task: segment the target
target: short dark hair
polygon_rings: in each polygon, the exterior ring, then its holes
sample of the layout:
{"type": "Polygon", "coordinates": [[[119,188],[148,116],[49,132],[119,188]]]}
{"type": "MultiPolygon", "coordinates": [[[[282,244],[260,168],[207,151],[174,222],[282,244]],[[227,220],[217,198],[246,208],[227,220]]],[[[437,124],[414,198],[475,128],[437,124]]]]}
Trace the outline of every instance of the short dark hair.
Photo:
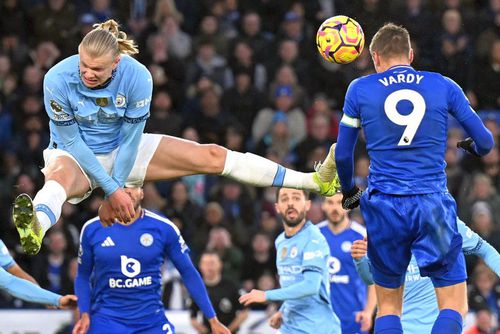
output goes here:
{"type": "MultiPolygon", "coordinates": [[[[276,196],[276,202],[278,202],[279,198],[279,196],[280,190],[286,188],[284,187],[279,187],[278,189],[277,187],[276,196]]],[[[309,191],[302,189],[300,189],[304,194],[306,200],[310,199],[309,198],[309,191]]]]}
{"type": "Polygon", "coordinates": [[[377,52],[382,57],[386,58],[396,56],[407,56],[410,51],[410,35],[406,28],[391,23],[387,23],[380,28],[374,36],[370,44],[370,53],[377,52]]]}

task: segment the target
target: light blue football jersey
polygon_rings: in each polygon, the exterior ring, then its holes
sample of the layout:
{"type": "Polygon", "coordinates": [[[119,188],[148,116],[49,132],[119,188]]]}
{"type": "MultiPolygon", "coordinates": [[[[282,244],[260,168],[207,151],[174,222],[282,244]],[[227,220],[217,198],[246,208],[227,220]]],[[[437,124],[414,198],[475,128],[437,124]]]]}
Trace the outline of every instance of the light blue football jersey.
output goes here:
{"type": "Polygon", "coordinates": [[[8,249],[2,240],[0,238],[0,267],[1,267],[6,270],[15,264],[14,260],[10,254],[8,249]]]}
{"type": "Polygon", "coordinates": [[[69,125],[77,123],[83,140],[94,154],[106,154],[117,148],[120,141],[120,129],[124,119],[133,123],[141,122],[148,118],[153,85],[151,75],[146,67],[133,58],[127,55],[121,55],[121,59],[116,68],[108,85],[102,88],[92,89],[85,86],[81,80],[79,70],[79,55],[74,55],[63,60],[50,69],[44,77],[44,105],[50,119],[50,131],[51,137],[50,148],[56,147],[64,150],[64,144],[58,136],[55,125],[69,125]]]}
{"type": "Polygon", "coordinates": [[[276,262],[279,276],[280,286],[285,288],[303,280],[303,272],[310,270],[321,273],[323,277],[319,294],[298,299],[285,301],[280,309],[283,314],[283,322],[279,330],[281,334],[295,334],[299,333],[306,334],[314,333],[331,334],[340,334],[340,323],[331,306],[330,299],[330,290],[328,268],[329,249],[326,240],[317,227],[308,221],[299,232],[291,237],[286,237],[284,232],[279,235],[275,242],[277,254],[276,262]]]}
{"type": "Polygon", "coordinates": [[[437,73],[421,71],[417,71],[410,66],[401,65],[393,67],[384,72],[370,75],[354,80],[348,88],[343,109],[344,115],[341,122],[347,126],[362,127],[365,135],[370,162],[369,184],[368,190],[375,189],[383,193],[407,195],[446,192],[445,155],[449,113],[462,122],[475,114],[462,90],[454,81],[437,73]]]}
{"type": "Polygon", "coordinates": [[[340,320],[343,334],[348,334],[367,333],[360,330],[360,323],[355,321],[356,313],[363,310],[366,304],[367,292],[367,286],[360,277],[356,269],[354,262],[350,253],[352,244],[356,240],[363,239],[366,235],[366,229],[357,222],[351,222],[349,226],[343,231],[335,235],[328,226],[328,221],[326,220],[317,225],[322,233],[325,237],[330,250],[329,265],[329,275],[331,302],[334,311],[340,320]]]}
{"type": "MultiPolygon", "coordinates": [[[[420,276],[419,269],[415,257],[412,256],[407,272],[405,280],[403,308],[402,323],[404,333],[415,334],[426,333],[430,333],[433,325],[439,313],[437,301],[435,294],[434,287],[430,278],[420,276]]],[[[476,248],[482,243],[482,239],[460,220],[456,220],[459,232],[462,236],[463,240],[462,248],[464,253],[473,253],[476,248]]]]}
{"type": "MultiPolygon", "coordinates": [[[[165,312],[161,299],[161,267],[166,259],[182,253],[182,261],[191,261],[188,254],[189,249],[176,226],[166,218],[157,215],[145,209],[143,216],[132,224],[127,226],[115,224],[111,227],[104,228],[97,217],[86,223],[82,229],[80,246],[78,275],[89,277],[92,288],[90,305],[82,305],[80,302],[87,303],[83,300],[79,300],[80,309],[84,312],[89,312],[91,316],[96,314],[119,319],[135,319],[152,317],[160,312],[165,312]]],[[[80,291],[89,288],[76,283],[76,290],[78,297],[83,296],[80,291]]]]}

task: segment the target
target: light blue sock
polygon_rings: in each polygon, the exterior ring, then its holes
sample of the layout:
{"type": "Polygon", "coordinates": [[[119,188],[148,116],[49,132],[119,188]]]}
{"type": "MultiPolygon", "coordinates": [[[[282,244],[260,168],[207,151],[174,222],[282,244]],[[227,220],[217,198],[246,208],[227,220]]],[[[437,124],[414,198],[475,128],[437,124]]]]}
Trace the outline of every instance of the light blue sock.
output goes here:
{"type": "Polygon", "coordinates": [[[444,309],[440,311],[440,312],[434,324],[432,329],[431,334],[439,334],[443,333],[452,334],[458,334],[462,333],[463,324],[463,320],[461,315],[457,311],[449,309],[444,309]]]}
{"type": "Polygon", "coordinates": [[[374,334],[403,334],[403,331],[400,317],[395,315],[387,315],[377,318],[375,321],[375,328],[374,334]]]}

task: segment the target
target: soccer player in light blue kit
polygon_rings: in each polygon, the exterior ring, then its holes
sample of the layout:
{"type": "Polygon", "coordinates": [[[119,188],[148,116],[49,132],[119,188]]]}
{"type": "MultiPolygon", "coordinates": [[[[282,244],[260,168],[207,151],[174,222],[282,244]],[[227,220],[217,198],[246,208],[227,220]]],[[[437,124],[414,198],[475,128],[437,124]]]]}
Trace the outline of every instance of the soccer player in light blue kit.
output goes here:
{"type": "Polygon", "coordinates": [[[457,230],[455,201],[447,191],[444,156],[447,143],[448,112],[454,116],[472,138],[459,142],[459,146],[474,155],[484,155],[490,151],[494,143],[492,135],[471,107],[461,88],[454,81],[437,73],[418,71],[412,68],[413,52],[407,30],[393,24],[386,24],[376,33],[371,42],[370,51],[377,73],[354,80],[350,85],[346,95],[335,154],[337,168],[342,187],[344,208],[352,209],[361,203],[361,211],[366,223],[368,239],[368,255],[371,261],[378,306],[375,333],[393,334],[402,332],[400,321],[405,274],[412,254],[415,256],[421,275],[430,277],[433,283],[440,308],[440,312],[431,333],[462,333],[462,317],[467,307],[465,260],[461,250],[462,238],[457,230]],[[353,175],[353,158],[356,141],[361,127],[364,131],[367,149],[371,162],[368,180],[368,187],[364,195],[355,185],[353,175]]]}
{"type": "Polygon", "coordinates": [[[0,288],[6,291],[10,294],[25,301],[58,307],[62,309],[75,307],[77,298],[73,295],[67,295],[63,296],[44,289],[35,284],[36,282],[32,277],[21,269],[14,260],[2,240],[0,238],[0,288]]]}
{"type": "Polygon", "coordinates": [[[167,320],[161,298],[161,267],[168,256],[180,273],[187,288],[192,297],[209,321],[213,334],[230,334],[229,330],[219,322],[210,301],[202,279],[190,260],[188,247],[174,224],[168,220],[142,208],[140,203],[143,197],[142,187],[124,189],[133,201],[136,213],[131,223],[118,223],[108,228],[103,227],[98,218],[88,221],[82,229],[79,254],[79,263],[75,286],[81,318],[75,326],[74,334],[96,333],[121,334],[175,334],[174,326],[167,320]]]}
{"type": "Polygon", "coordinates": [[[270,318],[269,323],[274,328],[279,328],[279,334],[309,334],[313,333],[330,334],[341,334],[340,323],[331,306],[327,263],[329,256],[329,249],[325,239],[316,226],[306,220],[306,214],[311,204],[305,191],[293,189],[281,188],[277,191],[276,211],[282,216],[284,231],[277,238],[275,242],[277,254],[276,264],[281,288],[272,290],[264,291],[254,289],[250,292],[240,297],[240,302],[246,306],[252,303],[263,303],[267,301],[284,301],[277,313],[270,318]]]}
{"type": "MultiPolygon", "coordinates": [[[[432,329],[433,324],[439,313],[436,297],[433,288],[432,282],[430,278],[421,276],[418,267],[415,257],[412,256],[406,275],[403,301],[402,326],[405,334],[411,334],[430,333],[432,329]]],[[[465,255],[476,255],[482,258],[489,267],[500,277],[500,255],[494,248],[468,227],[461,220],[457,220],[458,230],[461,235],[463,240],[462,249],[465,255]]],[[[369,258],[366,257],[367,241],[363,240],[357,240],[352,247],[352,255],[355,260],[356,267],[366,284],[373,284],[373,277],[371,271],[369,258]]]]}
{"type": "Polygon", "coordinates": [[[372,319],[376,304],[375,291],[373,285],[369,287],[363,281],[357,271],[351,256],[351,245],[357,240],[362,240],[367,235],[364,227],[358,223],[350,220],[346,211],[342,207],[341,200],[343,196],[339,193],[323,199],[322,209],[327,219],[317,225],[327,241],[330,250],[329,267],[329,274],[331,303],[335,313],[339,317],[342,329],[342,334],[358,334],[365,333],[372,328],[372,319]]]}
{"type": "Polygon", "coordinates": [[[87,197],[95,187],[102,187],[107,197],[98,211],[102,224],[111,225],[117,219],[123,222],[129,222],[134,214],[132,202],[124,191],[124,187],[142,186],[144,180],[151,181],[166,180],[194,174],[218,174],[256,186],[285,186],[314,191],[326,195],[335,193],[339,187],[338,179],[333,179],[331,171],[332,158],[327,158],[314,173],[302,173],[287,169],[271,161],[253,154],[235,152],[214,144],[204,145],[170,136],[142,134],[148,117],[153,85],[152,78],[147,68],[130,56],[139,52],[134,43],[121,31],[113,19],[95,26],[83,39],[79,46],[79,54],[64,59],[49,70],[45,76],[43,85],[45,109],[50,119],[51,141],[44,153],[45,167],[41,170],[45,175],[45,184],[32,200],[27,194],[21,194],[14,202],[13,220],[20,235],[23,248],[30,254],[36,254],[39,250],[44,234],[59,219],[63,202],[78,203],[87,197]]]}

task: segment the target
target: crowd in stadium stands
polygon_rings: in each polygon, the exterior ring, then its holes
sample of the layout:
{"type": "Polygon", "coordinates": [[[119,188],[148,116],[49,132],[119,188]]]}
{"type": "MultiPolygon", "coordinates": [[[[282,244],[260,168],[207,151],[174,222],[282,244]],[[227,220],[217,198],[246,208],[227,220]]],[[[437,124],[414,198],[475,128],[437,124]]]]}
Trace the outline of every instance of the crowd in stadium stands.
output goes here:
{"type": "MultiPolygon", "coordinates": [[[[350,80],[374,72],[367,49],[352,65],[328,64],[319,57],[315,44],[316,29],[325,18],[342,13],[354,18],[363,26],[368,44],[374,32],[385,22],[392,21],[408,28],[414,42],[415,69],[439,71],[458,82],[467,94],[473,107],[479,111],[498,142],[500,138],[500,1],[496,0],[266,0],[2,0],[0,8],[0,237],[13,253],[17,262],[37,279],[41,286],[62,294],[73,292],[79,232],[84,222],[96,215],[103,193],[98,192],[78,206],[65,204],[60,221],[50,230],[41,254],[30,258],[22,253],[10,216],[12,200],[20,193],[33,194],[44,183],[39,168],[43,163],[42,151],[48,144],[48,118],[43,107],[42,82],[45,72],[61,59],[77,52],[78,43],[94,24],[114,17],[138,43],[141,50],[137,58],[152,72],[154,86],[151,113],[146,132],[169,134],[204,143],[215,142],[233,150],[253,152],[302,171],[311,171],[315,161],[322,161],[337,136],[344,95],[350,80]]],[[[189,245],[195,264],[204,250],[219,252],[223,263],[223,277],[246,290],[256,287],[268,289],[276,285],[273,242],[282,227],[273,206],[275,190],[253,188],[216,176],[195,175],[168,182],[145,185],[144,207],[168,217],[179,227],[189,245]]],[[[459,217],[500,251],[500,162],[498,147],[481,159],[465,155],[456,149],[456,142],[464,137],[461,129],[451,124],[446,155],[449,190],[457,201],[459,217]]],[[[499,287],[495,276],[475,258],[468,258],[471,308],[500,316],[499,287]]],[[[166,267],[164,302],[167,307],[187,308],[183,294],[172,293],[178,285],[178,274],[166,267]]],[[[359,187],[366,188],[369,163],[362,139],[357,150],[356,179],[359,187]]],[[[34,307],[4,295],[0,295],[0,307],[34,307]]],[[[315,224],[324,218],[316,196],[309,217],[315,224]]],[[[352,212],[353,218],[363,224],[360,213],[352,212]]]]}

